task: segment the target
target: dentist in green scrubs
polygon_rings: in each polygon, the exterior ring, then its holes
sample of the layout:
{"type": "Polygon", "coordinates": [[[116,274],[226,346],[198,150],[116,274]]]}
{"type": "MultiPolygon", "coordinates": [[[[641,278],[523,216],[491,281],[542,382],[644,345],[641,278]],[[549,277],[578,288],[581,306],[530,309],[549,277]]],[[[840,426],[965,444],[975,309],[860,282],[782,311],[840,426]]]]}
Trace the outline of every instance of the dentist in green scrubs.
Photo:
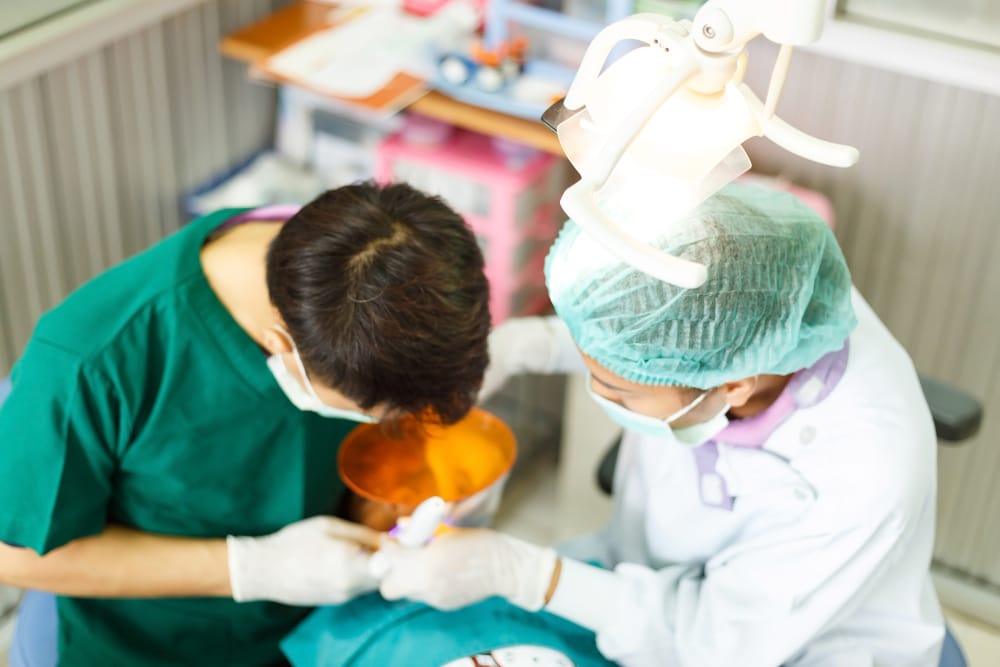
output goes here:
{"type": "MultiPolygon", "coordinates": [[[[59,665],[281,665],[278,641],[316,605],[336,604],[378,587],[366,572],[367,547],[378,543],[373,531],[332,517],[343,489],[335,466],[339,444],[354,425],[413,413],[436,414],[444,423],[458,420],[473,406],[487,364],[488,294],[481,252],[465,222],[441,201],[402,185],[359,184],[329,191],[299,210],[225,210],[200,218],[161,242],[93,279],[42,318],[12,375],[13,389],[0,410],[0,583],[56,594],[58,641],[59,665]]],[[[31,646],[31,637],[46,634],[35,614],[24,614],[15,643],[54,654],[50,647],[31,646]]]]}

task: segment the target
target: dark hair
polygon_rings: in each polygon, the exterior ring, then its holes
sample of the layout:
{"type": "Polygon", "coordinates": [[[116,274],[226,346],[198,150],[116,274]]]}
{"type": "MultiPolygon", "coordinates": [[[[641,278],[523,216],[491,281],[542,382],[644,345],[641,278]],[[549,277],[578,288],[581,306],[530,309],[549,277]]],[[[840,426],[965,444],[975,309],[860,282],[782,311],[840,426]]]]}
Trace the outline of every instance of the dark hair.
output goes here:
{"type": "Polygon", "coordinates": [[[271,300],[284,320],[311,377],[328,384],[366,410],[385,403],[389,417],[432,412],[442,423],[454,423],[473,407],[488,361],[487,337],[490,329],[489,296],[483,257],[475,237],[462,218],[439,198],[428,196],[403,183],[381,187],[371,182],[337,188],[322,194],[290,219],[272,242],[267,255],[267,284],[271,300]]]}

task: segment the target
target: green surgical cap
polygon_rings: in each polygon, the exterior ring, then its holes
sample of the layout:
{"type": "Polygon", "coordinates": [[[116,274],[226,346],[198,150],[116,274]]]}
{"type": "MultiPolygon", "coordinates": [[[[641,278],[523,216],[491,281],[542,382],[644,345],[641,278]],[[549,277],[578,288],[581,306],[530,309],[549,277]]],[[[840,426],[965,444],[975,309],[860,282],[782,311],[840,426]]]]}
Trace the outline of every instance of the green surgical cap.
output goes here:
{"type": "Polygon", "coordinates": [[[730,185],[673,224],[669,232],[652,239],[651,244],[671,254],[706,264],[709,278],[700,288],[684,289],[649,276],[610,253],[572,221],[567,222],[546,258],[545,273],[551,301],[581,350],[617,376],[632,382],[651,385],[674,385],[706,389],[756,374],[788,374],[812,365],[824,355],[841,348],[857,322],[851,304],[851,279],[837,240],[822,219],[792,195],[743,185],[730,185]]]}

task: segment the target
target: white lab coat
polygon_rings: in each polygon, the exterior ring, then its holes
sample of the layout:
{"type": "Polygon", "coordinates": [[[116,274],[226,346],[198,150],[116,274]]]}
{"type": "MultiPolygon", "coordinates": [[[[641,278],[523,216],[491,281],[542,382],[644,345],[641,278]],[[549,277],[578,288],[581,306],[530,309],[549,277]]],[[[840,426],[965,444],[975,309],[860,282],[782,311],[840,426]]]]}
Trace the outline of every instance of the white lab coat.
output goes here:
{"type": "Polygon", "coordinates": [[[796,411],[772,433],[763,450],[721,446],[717,468],[737,501],[732,512],[702,505],[697,489],[698,478],[692,452],[681,445],[632,433],[625,434],[616,470],[613,521],[599,536],[570,546],[575,556],[598,559],[615,568],[613,575],[568,560],[550,610],[595,629],[599,648],[607,657],[629,667],[778,667],[937,666],[944,629],[940,609],[929,575],[935,520],[936,440],[932,421],[910,358],[856,291],[852,298],[859,322],[851,337],[847,370],[831,394],[817,405],[796,411]]]}

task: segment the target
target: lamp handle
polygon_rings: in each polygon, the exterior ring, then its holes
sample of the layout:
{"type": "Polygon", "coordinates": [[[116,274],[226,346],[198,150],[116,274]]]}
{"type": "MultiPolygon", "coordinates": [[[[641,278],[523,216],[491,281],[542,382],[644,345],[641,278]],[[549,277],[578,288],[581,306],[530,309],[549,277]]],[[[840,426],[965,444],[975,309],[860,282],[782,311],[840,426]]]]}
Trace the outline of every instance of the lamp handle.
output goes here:
{"type": "Polygon", "coordinates": [[[560,202],[565,213],[600,244],[627,263],[658,279],[685,288],[697,288],[707,280],[707,268],[702,264],[677,257],[639,241],[611,222],[597,204],[595,187],[585,181],[579,181],[564,192],[560,202]]]}
{"type": "Polygon", "coordinates": [[[766,118],[764,104],[746,84],[740,84],[739,89],[744,96],[751,111],[759,122],[763,135],[786,150],[814,162],[842,168],[853,166],[859,158],[859,151],[854,147],[827,141],[808,134],[792,126],[774,114],[766,118]]]}

